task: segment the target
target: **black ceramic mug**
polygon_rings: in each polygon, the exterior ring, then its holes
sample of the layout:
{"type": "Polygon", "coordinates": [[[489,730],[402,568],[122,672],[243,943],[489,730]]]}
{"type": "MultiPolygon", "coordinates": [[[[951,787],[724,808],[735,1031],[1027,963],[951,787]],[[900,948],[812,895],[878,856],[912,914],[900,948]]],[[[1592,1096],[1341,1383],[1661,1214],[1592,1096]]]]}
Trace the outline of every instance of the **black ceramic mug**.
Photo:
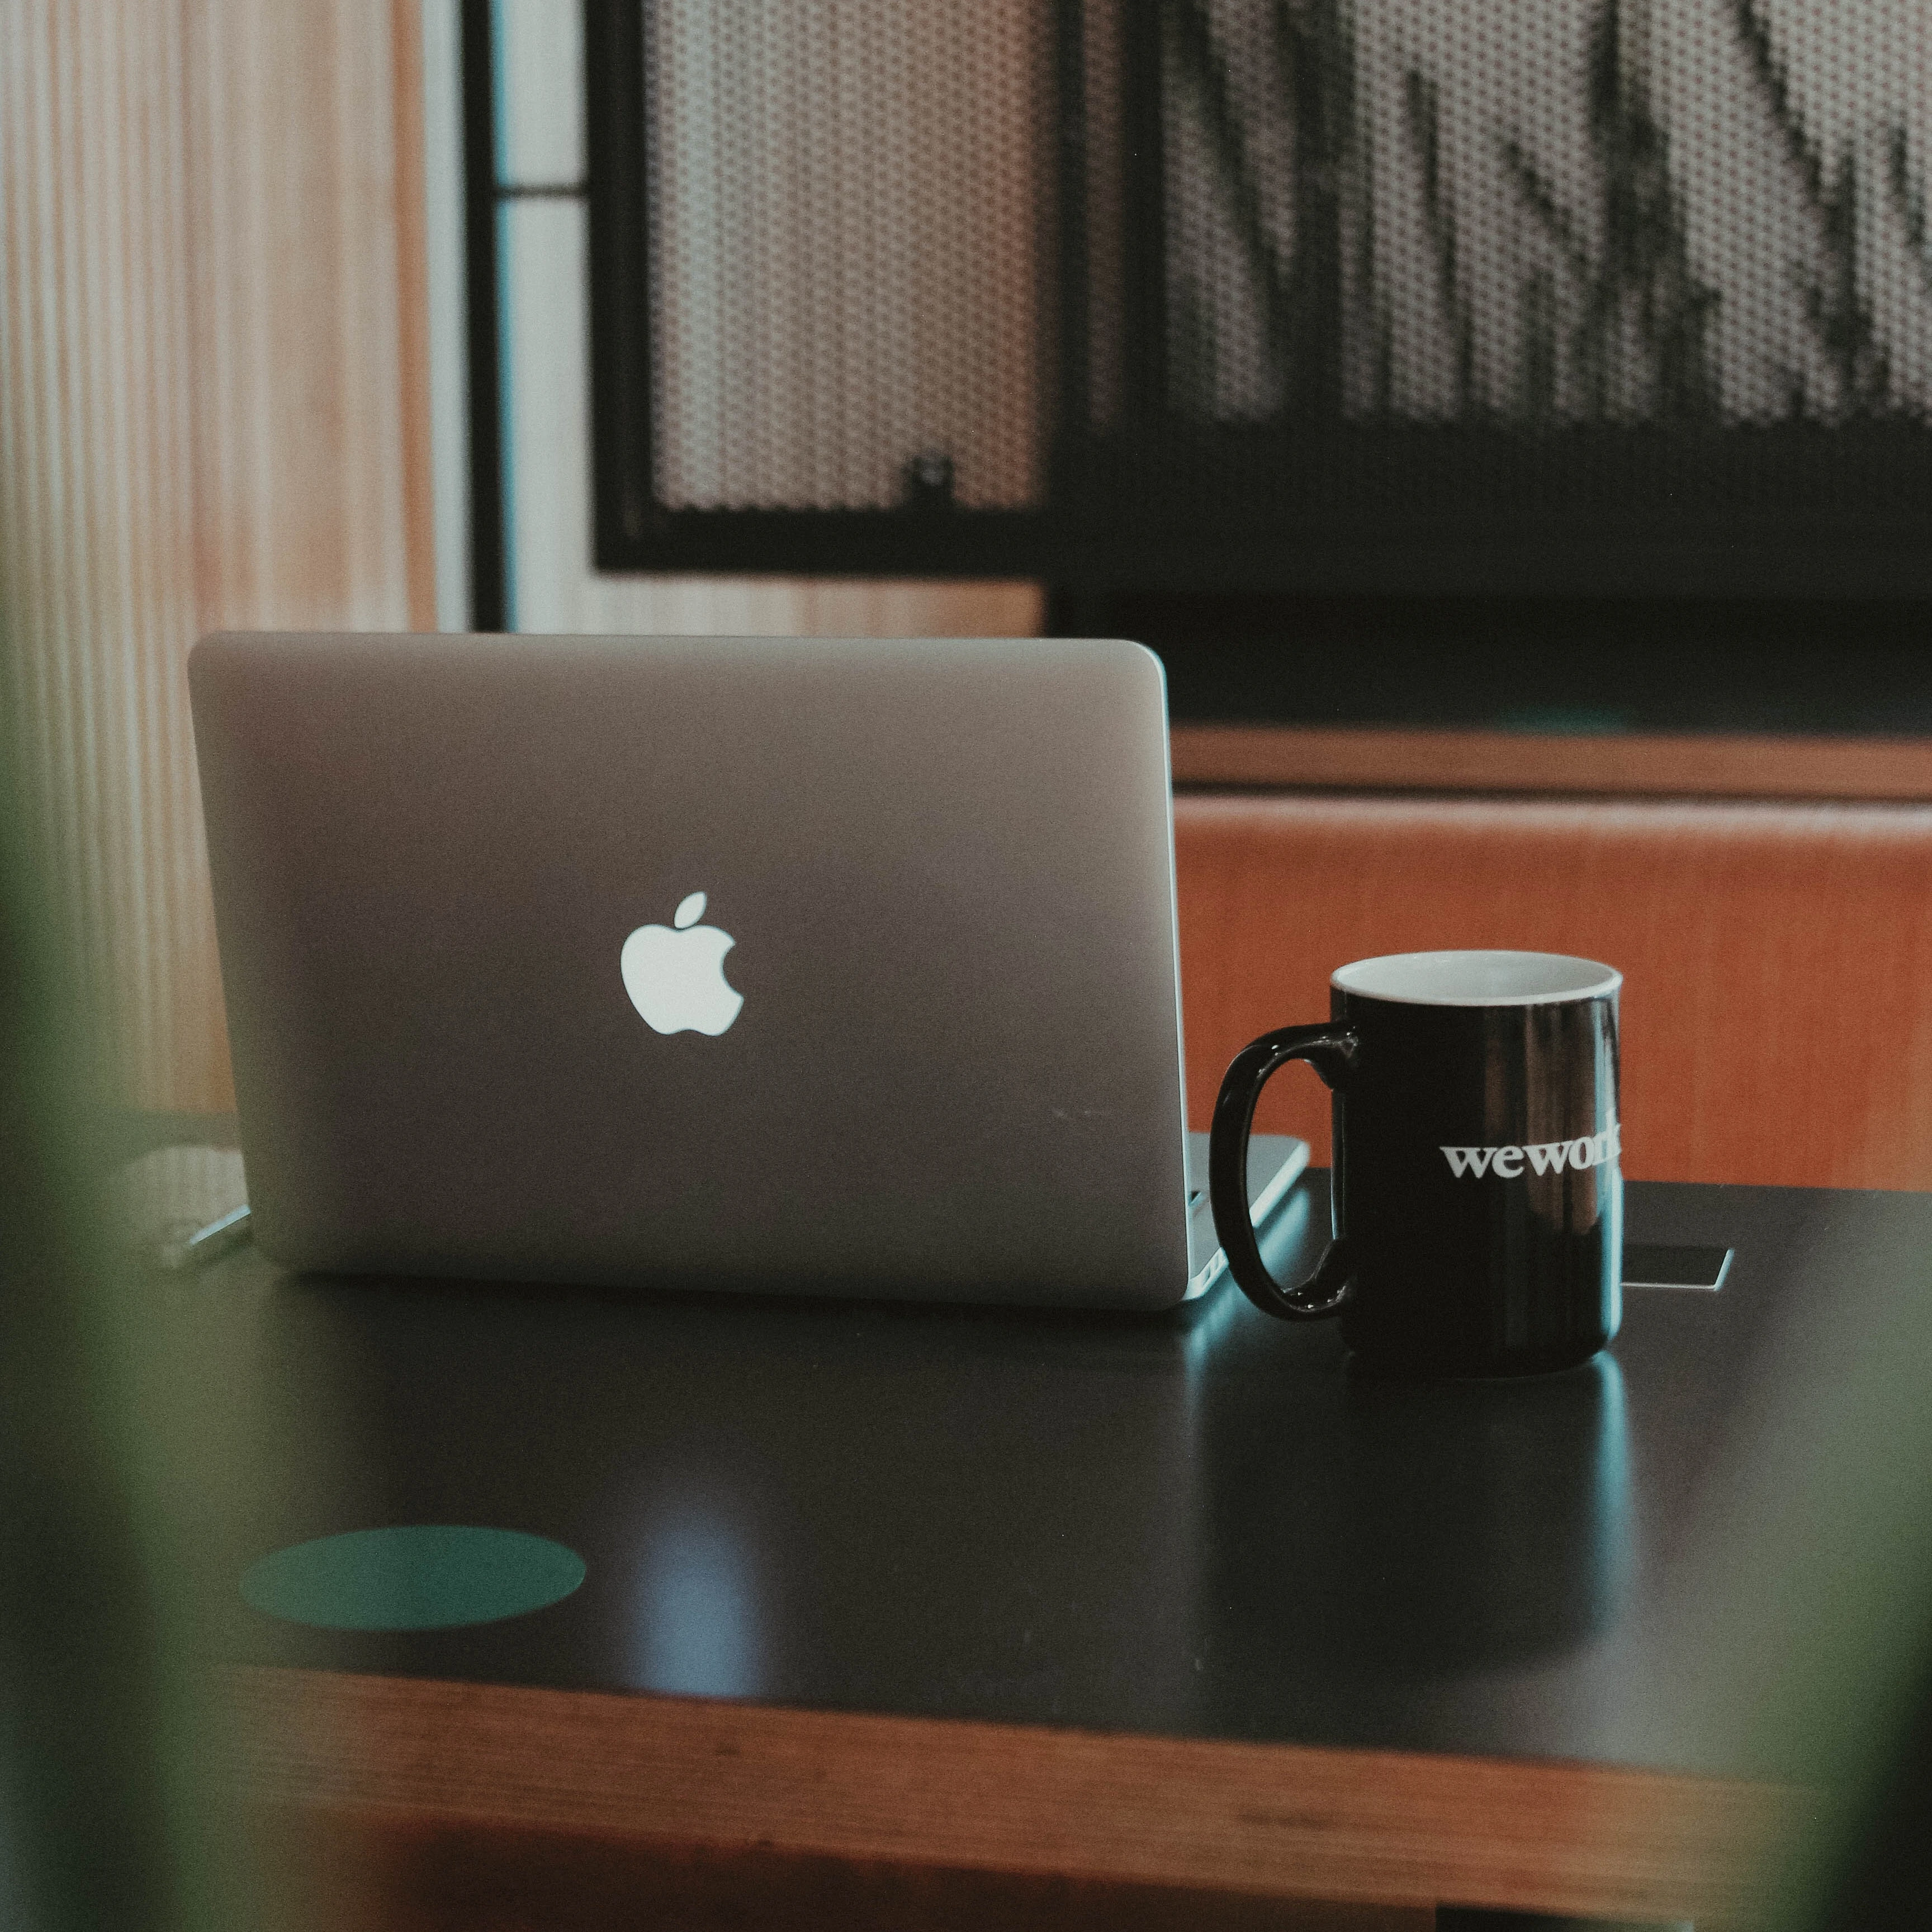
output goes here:
{"type": "Polygon", "coordinates": [[[1212,1122],[1209,1187],[1216,1225],[1234,1280],[1258,1308],[1292,1319],[1340,1318],[1344,1341],[1365,1363],[1403,1373],[1487,1376],[1552,1371],[1586,1360],[1615,1336],[1621,1316],[1622,1226],[1618,1054],[1618,971],[1587,959],[1528,952],[1466,951],[1400,955],[1354,962],[1332,976],[1330,1022],[1267,1034],[1238,1054],[1223,1080],[1212,1122]],[[1269,1274],[1250,1222],[1245,1184],[1247,1144],[1260,1090],[1277,1068],[1295,1058],[1308,1061],[1334,1091],[1333,1242],[1309,1282],[1286,1288],[1269,1274]]]}

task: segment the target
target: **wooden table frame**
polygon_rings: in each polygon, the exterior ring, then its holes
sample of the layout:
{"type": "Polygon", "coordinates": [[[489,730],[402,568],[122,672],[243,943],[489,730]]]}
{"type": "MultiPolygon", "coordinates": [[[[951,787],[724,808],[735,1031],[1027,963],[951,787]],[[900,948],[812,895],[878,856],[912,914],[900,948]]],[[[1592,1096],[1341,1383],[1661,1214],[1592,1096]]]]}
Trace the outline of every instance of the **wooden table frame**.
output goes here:
{"type": "MultiPolygon", "coordinates": [[[[976,1910],[1049,1887],[1043,1923],[1086,1924],[1074,1901],[1108,1900],[1101,1923],[1247,1923],[1328,1927],[1425,1928],[1438,1902],[1645,1921],[1694,1919],[1701,1932],[1756,1923],[1783,1859],[1824,1826],[1822,1801],[1804,1791],[1633,1769],[1195,1740],[791,1709],[732,1702],[248,1667],[232,1673],[241,1776],[259,1826],[328,1887],[335,1924],[596,1924],[673,1889],[685,1902],[677,1923],[740,1922],[735,1912],[689,1916],[692,1895],[760,1894],[760,1923],[792,1922],[802,1899],[886,1900],[937,1893],[949,1874],[976,1910]]],[[[966,1922],[957,1913],[922,1912],[919,1923],[966,1922]]]]}
{"type": "Polygon", "coordinates": [[[1615,734],[1562,736],[1487,730],[1375,727],[1316,727],[1182,723],[1172,730],[1172,768],[1177,784],[1245,788],[1914,802],[1932,800],[1932,740],[1739,734],[1615,734]]]}

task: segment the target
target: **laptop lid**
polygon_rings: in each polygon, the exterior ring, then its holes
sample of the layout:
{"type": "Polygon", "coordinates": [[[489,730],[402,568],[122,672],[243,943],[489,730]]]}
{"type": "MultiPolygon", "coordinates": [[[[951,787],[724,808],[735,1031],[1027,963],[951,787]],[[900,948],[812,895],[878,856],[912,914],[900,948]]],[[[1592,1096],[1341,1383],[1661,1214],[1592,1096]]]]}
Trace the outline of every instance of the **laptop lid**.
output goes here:
{"type": "Polygon", "coordinates": [[[1145,1308],[1178,1301],[1190,1278],[1165,684],[1158,659],[1136,644],[1106,641],[228,635],[196,646],[190,674],[242,1132],[258,1242],[296,1268],[1145,1308]]]}

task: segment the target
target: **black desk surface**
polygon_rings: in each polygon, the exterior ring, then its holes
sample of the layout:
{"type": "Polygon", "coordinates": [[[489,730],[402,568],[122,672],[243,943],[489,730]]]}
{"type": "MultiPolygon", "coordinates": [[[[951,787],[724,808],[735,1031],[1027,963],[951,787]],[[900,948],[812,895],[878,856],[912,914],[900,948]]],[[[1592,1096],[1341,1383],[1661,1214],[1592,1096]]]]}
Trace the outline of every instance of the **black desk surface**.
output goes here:
{"type": "MultiPolygon", "coordinates": [[[[196,1508],[214,1582],[205,1634],[218,1654],[240,1661],[577,1688],[712,1694],[798,1706],[1219,1738],[1745,1770],[1630,1716],[1648,1684],[1707,1476],[1734,1430],[1784,1311],[1819,1291],[1918,1280],[1932,1246],[1932,1196],[1631,1184],[1630,1238],[1733,1246],[1736,1258],[1720,1292],[1631,1290],[1614,1351],[1564,1376],[1510,1383],[1391,1386],[1352,1376],[1334,1328],[1272,1322],[1225,1287],[1178,1317],[1120,1318],[287,1278],[247,1251],[194,1277],[154,1282],[160,1362],[226,1445],[196,1508]],[[492,1626],[410,1635],[328,1633],[276,1622],[242,1605],[233,1581],[253,1558],[284,1544],[356,1528],[408,1522],[494,1524],[556,1538],[586,1560],[584,1587],[552,1608],[492,1626]]],[[[1282,1240],[1290,1250],[1325,1225],[1325,1176],[1314,1174],[1282,1240]]]]}

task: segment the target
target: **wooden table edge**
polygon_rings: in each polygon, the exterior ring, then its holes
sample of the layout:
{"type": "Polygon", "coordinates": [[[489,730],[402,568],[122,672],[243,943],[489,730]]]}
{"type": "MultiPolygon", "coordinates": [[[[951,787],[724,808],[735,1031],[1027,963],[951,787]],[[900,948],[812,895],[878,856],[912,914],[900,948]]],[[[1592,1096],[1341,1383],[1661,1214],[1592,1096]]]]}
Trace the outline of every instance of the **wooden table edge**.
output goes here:
{"type": "Polygon", "coordinates": [[[1545,734],[1470,729],[1181,723],[1171,730],[1172,774],[1176,785],[1288,789],[1501,793],[1912,802],[1932,800],[1932,739],[1702,734],[1545,734]]]}
{"type": "Polygon", "coordinates": [[[975,1870],[1396,1906],[1457,1903],[1614,1918],[1694,1919],[1703,1928],[1750,1924],[1779,1875],[1828,1823],[1825,1801],[1803,1790],[1631,1768],[1186,1738],[784,1708],[731,1702],[247,1666],[228,1674],[238,1774],[250,1808],[374,1840],[477,1832],[657,1849],[751,1850],[924,1868],[975,1870]]]}

